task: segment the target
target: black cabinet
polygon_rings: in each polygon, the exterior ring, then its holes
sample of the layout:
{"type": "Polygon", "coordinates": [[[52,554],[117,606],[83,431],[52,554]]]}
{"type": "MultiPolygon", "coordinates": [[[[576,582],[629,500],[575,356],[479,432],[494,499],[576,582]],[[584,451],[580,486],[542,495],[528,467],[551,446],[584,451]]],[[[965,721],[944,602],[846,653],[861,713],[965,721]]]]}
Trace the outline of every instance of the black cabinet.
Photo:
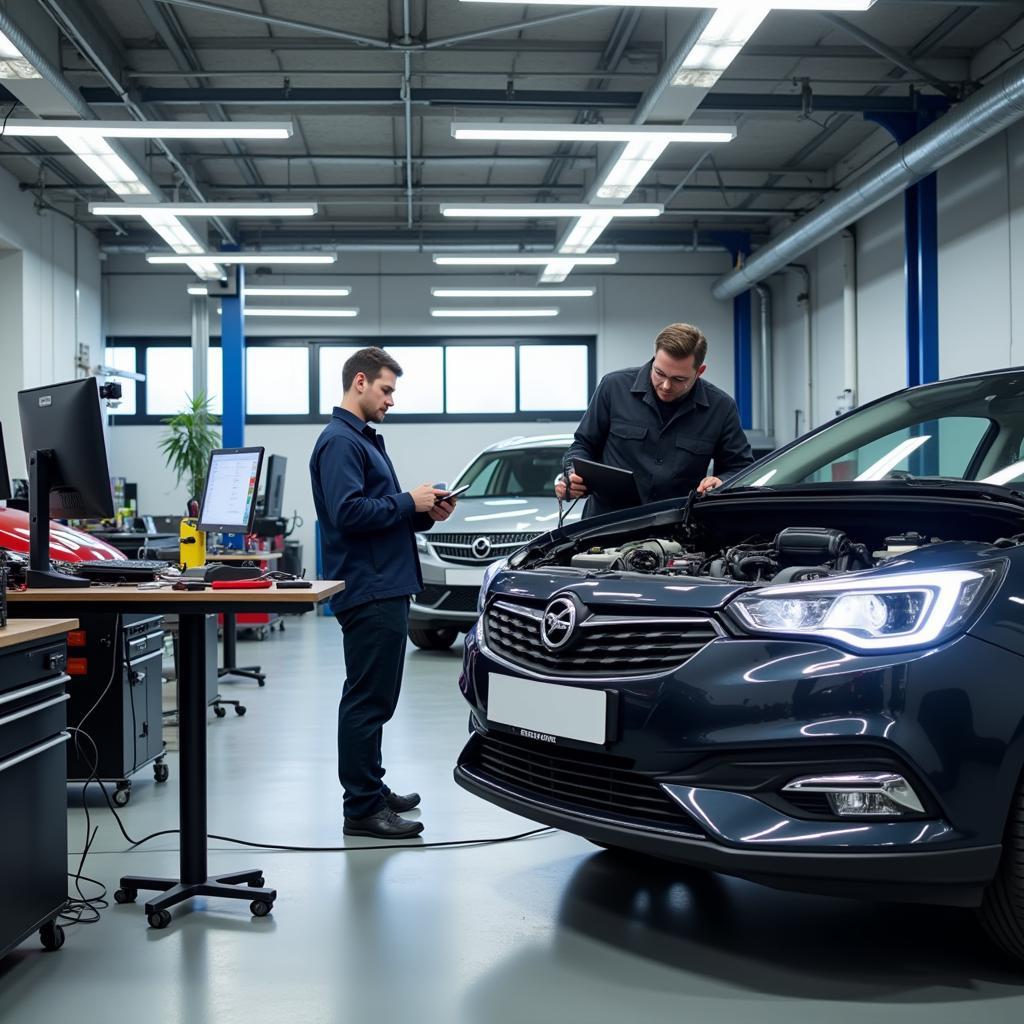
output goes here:
{"type": "Polygon", "coordinates": [[[123,807],[131,795],[131,776],[141,768],[153,763],[155,779],[162,783],[168,776],[164,758],[162,715],[162,659],[164,634],[160,615],[81,614],[79,630],[71,634],[69,653],[70,690],[69,721],[93,739],[96,749],[82,739],[68,746],[68,779],[82,783],[91,777],[94,760],[97,779],[115,782],[114,802],[123,807]]]}
{"type": "Polygon", "coordinates": [[[6,831],[0,846],[0,957],[37,930],[48,948],[57,948],[63,941],[63,931],[54,923],[67,901],[66,745],[69,737],[66,731],[66,647],[64,637],[9,645],[10,636],[7,630],[0,631],[0,756],[0,807],[6,831]]]}

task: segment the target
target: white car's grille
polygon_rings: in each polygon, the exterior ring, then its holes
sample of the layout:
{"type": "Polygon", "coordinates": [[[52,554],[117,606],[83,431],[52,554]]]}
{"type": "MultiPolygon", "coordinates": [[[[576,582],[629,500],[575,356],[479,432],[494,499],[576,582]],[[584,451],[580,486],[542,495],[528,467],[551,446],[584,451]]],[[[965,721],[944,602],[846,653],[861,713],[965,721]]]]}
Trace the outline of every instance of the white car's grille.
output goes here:
{"type": "Polygon", "coordinates": [[[431,546],[440,558],[453,563],[472,565],[482,565],[508,556],[528,542],[540,536],[539,532],[493,533],[438,533],[433,531],[426,536],[431,546]]]}

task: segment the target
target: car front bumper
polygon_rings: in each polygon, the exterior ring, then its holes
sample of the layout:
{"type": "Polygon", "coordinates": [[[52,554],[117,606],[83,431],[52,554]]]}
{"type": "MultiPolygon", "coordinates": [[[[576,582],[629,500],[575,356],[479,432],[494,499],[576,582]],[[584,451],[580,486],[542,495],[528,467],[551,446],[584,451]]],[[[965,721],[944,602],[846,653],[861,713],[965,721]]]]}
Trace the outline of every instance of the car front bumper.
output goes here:
{"type": "Polygon", "coordinates": [[[1020,772],[1022,739],[1015,734],[1024,714],[1024,693],[1006,683],[1019,677],[1019,657],[968,635],[935,651],[859,658],[818,644],[720,638],[672,673],[652,679],[623,679],[617,682],[558,679],[550,683],[597,687],[617,694],[617,725],[604,747],[559,740],[555,744],[535,742],[486,719],[489,673],[515,674],[508,664],[495,659],[473,629],[467,639],[461,688],[471,705],[473,733],[454,770],[457,784],[500,807],[602,844],[621,847],[786,888],[849,896],[975,905],[997,868],[1007,813],[1020,772]],[[904,819],[841,818],[792,806],[780,792],[784,782],[807,774],[877,770],[880,766],[907,776],[925,803],[926,813],[904,819]],[[656,814],[630,812],[632,793],[642,802],[662,799],[656,814]],[[624,795],[604,806],[592,792],[614,789],[622,781],[624,795]],[[648,788],[630,789],[634,779],[648,788]]]}

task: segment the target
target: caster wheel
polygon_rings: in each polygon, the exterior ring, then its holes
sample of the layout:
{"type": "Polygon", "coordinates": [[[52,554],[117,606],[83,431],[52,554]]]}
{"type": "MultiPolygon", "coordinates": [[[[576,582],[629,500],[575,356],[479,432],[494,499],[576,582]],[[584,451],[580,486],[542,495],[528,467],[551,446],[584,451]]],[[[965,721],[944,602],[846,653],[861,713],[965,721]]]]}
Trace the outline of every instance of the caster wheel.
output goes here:
{"type": "Polygon", "coordinates": [[[257,680],[259,687],[265,687],[266,683],[265,677],[261,676],[257,680]]]}
{"type": "Polygon", "coordinates": [[[266,640],[266,634],[263,632],[261,632],[257,634],[257,640],[261,642],[266,640]]]}
{"type": "Polygon", "coordinates": [[[40,942],[47,951],[55,951],[59,949],[63,946],[66,937],[64,929],[58,924],[54,922],[49,922],[39,929],[40,942]]]}
{"type": "Polygon", "coordinates": [[[260,917],[264,917],[269,915],[273,908],[273,903],[262,900],[254,900],[250,905],[250,910],[253,916],[260,917]]]}
{"type": "Polygon", "coordinates": [[[169,777],[169,766],[162,763],[154,764],[154,775],[156,783],[165,783],[169,777]]]}
{"type": "Polygon", "coordinates": [[[158,930],[166,928],[171,923],[171,913],[167,910],[160,910],[147,915],[148,922],[151,928],[158,930]]]}
{"type": "Polygon", "coordinates": [[[214,711],[215,715],[219,718],[225,717],[227,712],[225,708],[221,706],[215,706],[214,711]]]}
{"type": "Polygon", "coordinates": [[[247,708],[242,705],[237,705],[235,708],[235,713],[239,716],[244,716],[246,712],[247,708]]]}
{"type": "Polygon", "coordinates": [[[119,888],[114,893],[114,899],[117,904],[125,904],[134,903],[137,898],[137,890],[123,888],[119,888]]]}
{"type": "Polygon", "coordinates": [[[256,878],[249,881],[248,884],[250,887],[261,888],[265,885],[265,877],[261,875],[256,878]]]}
{"type": "Polygon", "coordinates": [[[285,626],[283,622],[282,622],[279,627],[281,633],[282,631],[282,634],[285,630],[285,626]]]}
{"type": "Polygon", "coordinates": [[[112,797],[113,803],[119,807],[123,807],[127,805],[131,798],[131,790],[130,786],[119,786],[115,791],[112,797]]]}

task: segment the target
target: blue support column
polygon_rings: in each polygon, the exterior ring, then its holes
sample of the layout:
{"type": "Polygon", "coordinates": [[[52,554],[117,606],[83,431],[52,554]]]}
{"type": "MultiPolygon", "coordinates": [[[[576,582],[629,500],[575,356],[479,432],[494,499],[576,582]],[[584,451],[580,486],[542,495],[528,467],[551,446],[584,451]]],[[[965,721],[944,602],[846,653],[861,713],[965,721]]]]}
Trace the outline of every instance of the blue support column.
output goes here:
{"type": "Polygon", "coordinates": [[[733,299],[733,327],[735,398],[742,427],[748,430],[752,425],[752,293],[748,290],[733,299]]]}
{"type": "MultiPolygon", "coordinates": [[[[937,218],[937,175],[931,174],[904,192],[905,236],[906,375],[908,387],[939,380],[937,218]]],[[[883,126],[899,144],[903,144],[933,121],[946,107],[932,104],[925,109],[911,113],[865,113],[865,119],[883,126]]]]}
{"type": "MultiPolygon", "coordinates": [[[[752,346],[752,293],[748,290],[733,299],[734,398],[736,402],[742,426],[746,429],[752,427],[752,393],[753,389],[752,346]]],[[[713,232],[710,237],[729,251],[734,266],[739,266],[751,251],[750,236],[748,232],[713,232]]]]}
{"type": "Polygon", "coordinates": [[[223,400],[222,433],[224,446],[231,448],[244,446],[245,422],[245,345],[244,322],[244,267],[240,265],[235,268],[237,275],[237,295],[223,298],[221,302],[221,340],[223,364],[222,391],[223,400]]]}

